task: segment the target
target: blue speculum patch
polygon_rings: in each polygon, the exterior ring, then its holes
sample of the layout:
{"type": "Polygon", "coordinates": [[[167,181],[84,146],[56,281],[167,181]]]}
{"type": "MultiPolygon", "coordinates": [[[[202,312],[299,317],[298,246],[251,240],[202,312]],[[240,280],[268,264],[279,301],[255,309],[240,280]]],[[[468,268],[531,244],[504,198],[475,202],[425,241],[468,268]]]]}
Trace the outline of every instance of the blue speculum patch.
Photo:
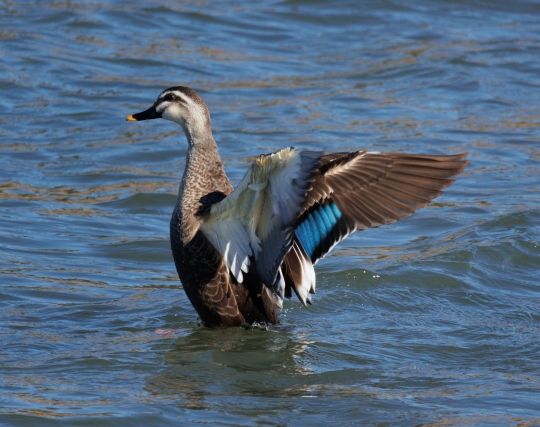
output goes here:
{"type": "Polygon", "coordinates": [[[340,210],[334,202],[330,202],[319,206],[315,209],[309,212],[307,216],[296,228],[295,233],[302,246],[310,258],[313,256],[315,250],[322,240],[330,233],[332,229],[342,216],[342,214],[340,210]]]}

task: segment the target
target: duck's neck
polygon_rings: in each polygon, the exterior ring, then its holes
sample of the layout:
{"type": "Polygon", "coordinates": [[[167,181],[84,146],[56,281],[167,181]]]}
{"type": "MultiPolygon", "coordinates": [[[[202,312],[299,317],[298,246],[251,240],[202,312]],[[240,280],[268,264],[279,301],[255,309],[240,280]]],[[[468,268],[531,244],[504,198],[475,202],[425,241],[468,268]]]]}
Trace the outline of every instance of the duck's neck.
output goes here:
{"type": "Polygon", "coordinates": [[[185,169],[180,184],[178,196],[171,223],[171,232],[185,244],[191,240],[200,226],[202,201],[212,200],[219,193],[228,194],[233,190],[227,177],[214,139],[210,128],[203,132],[192,132],[184,128],[189,145],[185,169]]]}

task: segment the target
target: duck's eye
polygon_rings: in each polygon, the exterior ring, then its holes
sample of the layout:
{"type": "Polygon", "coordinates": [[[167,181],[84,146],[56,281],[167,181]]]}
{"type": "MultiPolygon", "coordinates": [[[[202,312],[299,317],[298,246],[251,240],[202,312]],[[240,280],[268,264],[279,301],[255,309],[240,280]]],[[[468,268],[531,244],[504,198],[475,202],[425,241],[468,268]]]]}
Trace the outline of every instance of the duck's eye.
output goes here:
{"type": "Polygon", "coordinates": [[[170,101],[170,102],[174,101],[176,97],[174,97],[176,96],[172,94],[169,94],[165,95],[162,99],[162,101],[170,101]]]}

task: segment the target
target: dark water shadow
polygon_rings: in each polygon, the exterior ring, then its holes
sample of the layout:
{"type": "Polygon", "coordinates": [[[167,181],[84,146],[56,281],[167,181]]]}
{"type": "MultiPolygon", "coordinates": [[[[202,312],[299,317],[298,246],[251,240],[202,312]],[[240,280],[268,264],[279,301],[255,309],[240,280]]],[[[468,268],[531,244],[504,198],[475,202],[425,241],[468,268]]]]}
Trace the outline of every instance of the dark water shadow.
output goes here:
{"type": "Polygon", "coordinates": [[[311,343],[284,327],[278,326],[270,329],[258,328],[246,329],[242,328],[212,329],[200,327],[187,331],[186,335],[177,339],[163,355],[163,366],[159,373],[146,379],[145,390],[155,398],[177,401],[182,407],[192,409],[207,409],[222,397],[234,395],[253,396],[283,396],[283,391],[294,389],[300,377],[310,373],[306,367],[302,366],[301,357],[311,343]]]}

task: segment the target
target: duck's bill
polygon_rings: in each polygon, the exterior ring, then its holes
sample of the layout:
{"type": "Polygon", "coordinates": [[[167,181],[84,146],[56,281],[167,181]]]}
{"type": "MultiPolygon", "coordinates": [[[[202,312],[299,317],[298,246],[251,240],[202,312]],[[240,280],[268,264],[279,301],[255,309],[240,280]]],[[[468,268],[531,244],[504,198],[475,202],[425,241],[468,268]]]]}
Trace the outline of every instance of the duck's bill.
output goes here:
{"type": "Polygon", "coordinates": [[[153,105],[152,107],[142,112],[136,113],[137,114],[128,115],[126,118],[127,121],[140,121],[147,120],[156,119],[161,117],[161,114],[157,112],[153,105]]]}

